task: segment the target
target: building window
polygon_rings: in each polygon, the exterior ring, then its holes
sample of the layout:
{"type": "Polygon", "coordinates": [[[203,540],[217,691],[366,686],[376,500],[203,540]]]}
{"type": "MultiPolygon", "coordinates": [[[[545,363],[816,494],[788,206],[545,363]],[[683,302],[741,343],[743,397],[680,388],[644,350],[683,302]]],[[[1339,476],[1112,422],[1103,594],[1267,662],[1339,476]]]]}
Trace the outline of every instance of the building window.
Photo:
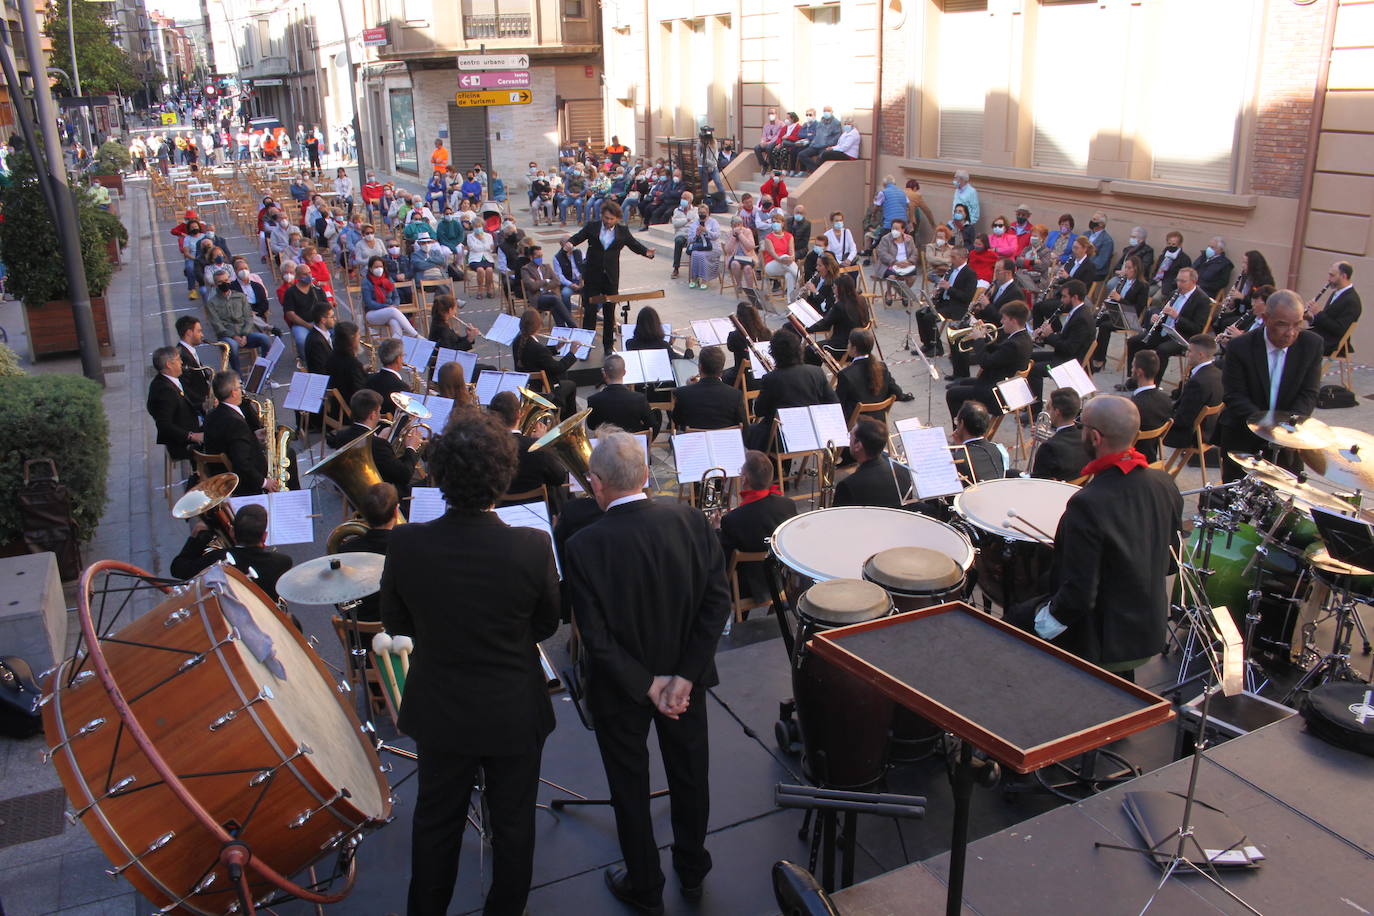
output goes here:
{"type": "MultiPolygon", "coordinates": [[[[856,97],[850,67],[851,55],[834,53],[852,39],[841,30],[841,9],[839,3],[798,9],[801,18],[797,22],[795,53],[789,55],[793,62],[794,98],[804,100],[807,106],[823,104],[832,105],[838,119],[863,101],[856,97]]],[[[788,108],[782,107],[779,112],[780,120],[788,108]]],[[[872,105],[870,89],[868,104],[872,105]]]]}
{"type": "Polygon", "coordinates": [[[396,169],[419,174],[412,91],[407,89],[394,89],[389,91],[393,156],[396,169]]]}
{"type": "Polygon", "coordinates": [[[938,155],[942,158],[977,161],[982,158],[984,113],[989,69],[979,58],[979,50],[986,44],[987,0],[944,0],[937,52],[939,56],[937,95],[939,110],[938,155]]]}
{"type": "Polygon", "coordinates": [[[404,20],[408,23],[419,23],[428,22],[432,15],[432,0],[403,0],[403,12],[404,20]]]}
{"type": "Polygon", "coordinates": [[[565,18],[580,19],[586,19],[586,13],[584,0],[563,0],[563,14],[565,18]]]}
{"type": "MultiPolygon", "coordinates": [[[[1034,137],[1031,167],[1062,171],[1083,172],[1087,166],[1091,139],[1099,124],[1114,122],[1101,96],[1084,105],[1073,49],[1098,47],[1102,26],[1097,5],[1084,6],[1075,2],[1043,3],[1038,13],[1035,58],[1034,137]]],[[[1102,93],[1108,99],[1112,93],[1102,93]]]]}

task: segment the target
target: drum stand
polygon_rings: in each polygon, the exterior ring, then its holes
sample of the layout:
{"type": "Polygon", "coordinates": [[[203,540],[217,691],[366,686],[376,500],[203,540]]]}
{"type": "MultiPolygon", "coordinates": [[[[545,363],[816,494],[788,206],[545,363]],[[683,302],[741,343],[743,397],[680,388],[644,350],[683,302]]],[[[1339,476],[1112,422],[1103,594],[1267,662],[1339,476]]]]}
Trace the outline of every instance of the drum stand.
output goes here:
{"type": "Polygon", "coordinates": [[[1328,604],[1329,613],[1335,617],[1336,623],[1331,650],[1314,662],[1280,702],[1287,706],[1301,692],[1337,680],[1360,682],[1364,680],[1354,671],[1349,662],[1356,627],[1367,640],[1363,624],[1357,612],[1358,603],[1350,590],[1350,576],[1338,575],[1333,576],[1328,604]]]}

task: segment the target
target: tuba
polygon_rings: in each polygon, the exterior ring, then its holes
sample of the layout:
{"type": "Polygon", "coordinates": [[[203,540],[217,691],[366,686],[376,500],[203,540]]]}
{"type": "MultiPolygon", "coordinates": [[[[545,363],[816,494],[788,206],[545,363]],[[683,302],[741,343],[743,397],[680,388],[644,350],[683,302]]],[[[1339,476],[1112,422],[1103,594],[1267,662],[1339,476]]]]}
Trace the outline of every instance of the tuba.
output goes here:
{"type": "Polygon", "coordinates": [[[244,392],[244,397],[252,401],[259,411],[259,418],[263,428],[266,432],[264,443],[267,462],[267,480],[276,480],[282,490],[287,489],[292,459],[288,444],[294,433],[289,427],[277,425],[275,415],[275,405],[271,397],[255,397],[244,392]]]}
{"type": "Polygon", "coordinates": [[[178,499],[172,510],[174,517],[181,519],[200,518],[213,533],[206,551],[217,549],[230,550],[234,545],[233,516],[229,509],[228,499],[238,484],[238,475],[231,473],[221,473],[205,480],[178,499]]]}
{"type": "Polygon", "coordinates": [[[370,430],[351,441],[304,472],[308,475],[320,474],[332,481],[342,492],[346,499],[355,507],[360,504],[370,487],[383,481],[374,461],[370,442],[375,430],[370,430]]]}
{"type": "Polygon", "coordinates": [[[589,479],[589,465],[592,448],[586,424],[591,409],[584,409],[555,427],[530,446],[529,452],[544,450],[554,455],[577,480],[587,494],[591,496],[592,490],[589,479]]]}
{"type": "Polygon", "coordinates": [[[548,399],[524,386],[518,389],[520,401],[516,426],[523,435],[532,436],[539,425],[543,424],[546,431],[556,425],[558,414],[558,407],[548,399]]]}

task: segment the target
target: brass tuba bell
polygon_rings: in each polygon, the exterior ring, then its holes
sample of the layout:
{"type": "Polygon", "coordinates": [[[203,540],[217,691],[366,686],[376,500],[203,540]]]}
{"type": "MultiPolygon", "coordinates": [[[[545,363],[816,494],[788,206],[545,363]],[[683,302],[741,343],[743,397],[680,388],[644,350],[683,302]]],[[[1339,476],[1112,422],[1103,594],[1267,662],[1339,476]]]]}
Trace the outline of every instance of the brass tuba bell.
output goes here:
{"type": "Polygon", "coordinates": [[[966,353],[973,351],[973,341],[965,339],[976,330],[981,327],[990,339],[999,329],[997,325],[982,321],[974,321],[969,327],[957,328],[947,325],[944,331],[947,345],[951,352],[955,350],[966,353]]]}
{"type": "Polygon", "coordinates": [[[589,465],[592,449],[586,422],[591,410],[585,409],[561,423],[530,446],[529,452],[544,450],[554,455],[578,481],[588,496],[592,493],[589,477],[589,465]]]}
{"type": "Polygon", "coordinates": [[[228,499],[238,485],[239,477],[232,473],[222,473],[206,479],[178,499],[172,510],[174,517],[181,519],[200,518],[213,533],[208,549],[229,549],[234,546],[233,515],[229,508],[228,499]]]}
{"type": "Polygon", "coordinates": [[[375,430],[368,430],[307,470],[305,475],[321,474],[336,484],[350,503],[355,507],[360,505],[370,487],[383,481],[373,459],[371,443],[375,430]]]}
{"type": "Polygon", "coordinates": [[[551,427],[556,424],[559,411],[555,404],[543,396],[522,385],[518,390],[520,398],[516,427],[524,435],[533,436],[536,428],[541,424],[551,427]]]}

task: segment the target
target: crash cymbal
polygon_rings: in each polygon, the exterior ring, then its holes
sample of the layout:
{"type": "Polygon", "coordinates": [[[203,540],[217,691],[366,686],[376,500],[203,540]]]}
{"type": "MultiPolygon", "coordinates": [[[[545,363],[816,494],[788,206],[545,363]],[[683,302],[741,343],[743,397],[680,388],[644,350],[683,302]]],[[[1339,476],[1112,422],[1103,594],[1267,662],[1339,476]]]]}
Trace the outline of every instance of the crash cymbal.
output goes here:
{"type": "Polygon", "coordinates": [[[1324,545],[1307,554],[1307,558],[1313,566],[1325,572],[1341,575],[1366,576],[1374,575],[1374,572],[1332,558],[1324,545]]]}
{"type": "Polygon", "coordinates": [[[1267,484],[1272,481],[1285,482],[1297,482],[1297,476],[1283,468],[1271,462],[1257,456],[1245,454],[1234,454],[1232,459],[1245,470],[1249,476],[1267,484]]]}
{"type": "Polygon", "coordinates": [[[201,515],[228,499],[238,485],[238,475],[231,473],[223,473],[208,478],[178,499],[171,511],[175,518],[188,519],[201,515]]]}
{"type": "Polygon", "coordinates": [[[360,599],[378,592],[385,559],[381,554],[358,552],[323,556],[303,563],[286,572],[277,582],[277,591],[280,596],[293,603],[316,605],[339,604],[360,599]]]}
{"type": "Polygon", "coordinates": [[[1307,450],[1303,452],[1303,462],[1316,473],[1336,486],[1352,490],[1374,490],[1374,436],[1358,429],[1337,427],[1331,427],[1332,442],[1329,447],[1318,450],[1307,450]]]}
{"type": "Polygon", "coordinates": [[[1339,514],[1364,517],[1367,513],[1363,514],[1350,502],[1338,495],[1334,494],[1308,483],[1293,481],[1267,481],[1268,485],[1280,494],[1295,500],[1297,510],[1302,511],[1312,508],[1320,508],[1339,514]]]}
{"type": "Polygon", "coordinates": [[[1275,416],[1271,411],[1256,420],[1247,422],[1248,429],[1256,435],[1281,447],[1300,449],[1326,449],[1332,442],[1330,426],[1321,421],[1311,417],[1275,416]]]}

